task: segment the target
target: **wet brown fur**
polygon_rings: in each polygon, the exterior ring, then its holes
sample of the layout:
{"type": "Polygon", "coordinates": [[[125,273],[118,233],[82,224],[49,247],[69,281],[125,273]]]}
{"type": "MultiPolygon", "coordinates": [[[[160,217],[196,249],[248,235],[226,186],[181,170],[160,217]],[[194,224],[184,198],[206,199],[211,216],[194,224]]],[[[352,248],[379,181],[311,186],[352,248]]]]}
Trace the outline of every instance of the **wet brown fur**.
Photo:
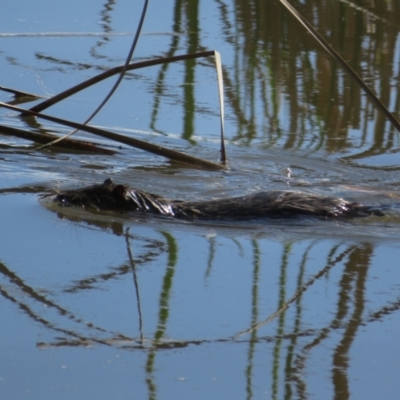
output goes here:
{"type": "Polygon", "coordinates": [[[191,201],[184,201],[170,200],[158,195],[132,188],[126,185],[116,184],[110,179],[106,179],[103,183],[80,189],[63,191],[55,196],[54,201],[63,206],[75,206],[102,211],[131,212],[139,212],[155,214],[190,220],[194,219],[211,220],[236,219],[247,219],[265,217],[291,217],[301,215],[308,215],[329,218],[352,217],[363,217],[371,214],[382,215],[382,213],[360,203],[350,202],[343,199],[301,192],[289,191],[276,191],[262,192],[245,196],[213,200],[191,201]]]}

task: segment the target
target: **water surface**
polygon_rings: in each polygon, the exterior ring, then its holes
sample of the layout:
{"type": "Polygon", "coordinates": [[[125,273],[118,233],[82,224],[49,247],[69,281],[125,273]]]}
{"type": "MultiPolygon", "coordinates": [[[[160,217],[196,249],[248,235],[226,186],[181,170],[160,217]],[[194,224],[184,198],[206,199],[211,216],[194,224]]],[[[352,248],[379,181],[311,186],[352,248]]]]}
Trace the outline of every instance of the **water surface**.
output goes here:
{"type": "MultiPolygon", "coordinates": [[[[78,187],[109,178],[173,198],[192,199],[231,196],[272,189],[296,189],[338,196],[384,206],[400,202],[399,134],[340,67],[284,9],[278,1],[175,1],[151,2],[134,61],[209,49],[221,52],[225,87],[228,171],[209,172],[178,165],[164,159],[79,132],[76,136],[117,152],[112,156],[52,148],[38,151],[33,143],[13,136],[0,135],[0,199],[3,225],[0,246],[0,287],[3,327],[0,331],[0,390],[5,399],[82,398],[114,399],[222,398],[247,399],[350,398],[395,398],[400,389],[397,376],[399,358],[399,268],[400,210],[393,206],[384,216],[347,221],[308,220],[196,224],[161,219],[97,214],[51,206],[38,200],[39,194],[51,189],[78,187]]],[[[7,7],[1,18],[1,85],[47,98],[124,61],[134,34],[141,3],[95,1],[85,4],[75,1],[51,7],[26,1],[7,7]]],[[[216,79],[212,58],[143,69],[129,73],[117,92],[92,124],[218,162],[219,117],[216,79]]],[[[373,89],[399,119],[400,6],[395,0],[377,3],[355,1],[292,2],[373,89]]],[[[47,114],[82,122],[114,83],[111,78],[46,110],[47,114]]],[[[32,131],[66,133],[69,129],[1,109],[0,125],[32,131]]],[[[15,102],[11,94],[0,91],[0,101],[15,102]]],[[[29,108],[41,100],[20,105],[29,108]]]]}

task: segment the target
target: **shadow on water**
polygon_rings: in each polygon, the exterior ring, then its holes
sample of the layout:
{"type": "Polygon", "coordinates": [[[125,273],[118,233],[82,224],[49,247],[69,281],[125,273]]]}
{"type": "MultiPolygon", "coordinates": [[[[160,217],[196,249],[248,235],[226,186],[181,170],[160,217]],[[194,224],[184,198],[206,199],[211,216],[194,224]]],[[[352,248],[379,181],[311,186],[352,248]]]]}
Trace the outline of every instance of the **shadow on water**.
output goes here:
{"type": "MultiPolygon", "coordinates": [[[[0,246],[0,292],[4,305],[4,320],[1,380],[8,398],[49,397],[49,393],[64,393],[66,398],[126,398],[134,394],[142,398],[310,398],[378,398],[385,386],[387,397],[395,398],[400,388],[397,380],[398,338],[397,316],[400,306],[398,268],[400,215],[396,207],[387,210],[387,216],[344,221],[328,221],[312,219],[191,224],[164,219],[92,214],[82,211],[40,207],[35,194],[54,188],[85,185],[108,177],[174,198],[224,197],[262,190],[291,188],[343,196],[385,205],[397,202],[399,185],[398,134],[361,91],[276,0],[260,1],[211,2],[171,0],[150,7],[148,18],[149,29],[167,33],[144,36],[138,58],[173,55],[211,49],[222,52],[230,162],[231,170],[223,174],[189,170],[121,147],[115,156],[80,154],[65,150],[34,152],[22,141],[2,136],[0,201],[5,229],[0,246]],[[25,367],[28,359],[35,361],[35,368],[25,367]]],[[[211,158],[217,155],[218,116],[209,93],[216,93],[215,72],[209,60],[191,60],[178,65],[167,65],[129,74],[113,105],[97,122],[164,145],[183,148],[211,158]]],[[[394,0],[381,1],[292,2],[328,41],[377,92],[378,96],[398,118],[400,107],[399,78],[400,3],[394,0]]],[[[16,87],[31,82],[28,92],[58,92],[116,64],[115,51],[125,52],[123,39],[112,35],[126,22],[126,13],[116,1],[91,3],[87,16],[90,32],[100,21],[101,33],[94,37],[84,34],[74,39],[4,37],[0,63],[16,87]]],[[[94,103],[100,96],[94,88],[94,94],[81,94],[53,112],[69,114],[74,121],[81,117],[89,100],[94,103]]],[[[63,133],[63,129],[8,114],[0,115],[11,126],[46,132],[63,133]]],[[[70,27],[81,33],[85,24],[70,27]]]]}

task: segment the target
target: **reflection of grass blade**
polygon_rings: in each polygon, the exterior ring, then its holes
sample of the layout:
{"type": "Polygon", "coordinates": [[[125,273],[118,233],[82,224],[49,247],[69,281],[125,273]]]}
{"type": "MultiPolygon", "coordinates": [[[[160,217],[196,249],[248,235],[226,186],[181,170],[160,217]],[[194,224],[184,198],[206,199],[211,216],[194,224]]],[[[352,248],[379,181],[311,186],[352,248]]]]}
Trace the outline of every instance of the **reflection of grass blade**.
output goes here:
{"type": "Polygon", "coordinates": [[[210,275],[213,265],[215,254],[215,236],[213,236],[208,238],[208,241],[210,245],[209,248],[209,254],[207,262],[207,268],[205,274],[205,278],[207,279],[210,275]]]}
{"type": "MultiPolygon", "coordinates": [[[[58,327],[54,324],[40,315],[34,312],[29,305],[21,301],[12,295],[0,285],[0,295],[6,299],[10,301],[15,305],[17,305],[19,309],[31,319],[40,325],[43,325],[46,329],[54,331],[58,333],[58,334],[62,333],[75,339],[73,341],[68,338],[63,340],[63,344],[71,345],[71,343],[74,343],[74,346],[86,346],[92,341],[96,343],[108,345],[106,342],[100,339],[88,338],[72,330],[58,327]]],[[[45,347],[44,343],[37,343],[38,347],[45,347]]]]}
{"type": "MultiPolygon", "coordinates": [[[[274,345],[273,351],[272,374],[272,386],[271,391],[274,398],[278,398],[279,378],[280,362],[283,349],[283,341],[282,336],[285,331],[285,321],[286,313],[282,311],[279,315],[279,319],[277,327],[277,339],[274,345]]],[[[284,308],[286,296],[287,274],[291,249],[292,245],[289,243],[284,245],[280,269],[279,288],[278,309],[283,311],[287,309],[284,308]]],[[[252,322],[253,327],[257,322],[252,322]]],[[[252,336],[253,332],[251,332],[252,336]]]]}
{"type": "MultiPolygon", "coordinates": [[[[296,382],[298,390],[298,398],[306,398],[305,382],[300,377],[305,377],[306,362],[310,360],[309,353],[330,336],[334,329],[343,333],[336,332],[342,337],[333,352],[332,363],[332,381],[335,393],[344,393],[344,398],[350,398],[348,390],[349,384],[348,364],[349,356],[357,331],[364,322],[362,319],[366,302],[365,298],[366,278],[373,253],[371,245],[367,243],[364,243],[354,247],[348,256],[339,285],[339,293],[336,314],[328,326],[322,328],[319,334],[299,349],[291,370],[292,379],[296,382]]],[[[328,258],[328,265],[335,262],[334,255],[339,246],[335,246],[330,252],[328,258]]]]}
{"type": "Polygon", "coordinates": [[[163,280],[162,291],[160,295],[159,306],[160,306],[159,313],[159,320],[156,333],[155,334],[155,343],[164,336],[169,315],[169,310],[170,308],[169,301],[171,293],[173,281],[178,254],[178,247],[175,239],[170,233],[166,232],[160,232],[165,238],[167,242],[168,248],[168,258],[167,269],[163,280]]]}
{"type": "Polygon", "coordinates": [[[344,68],[350,75],[360,86],[366,93],[375,103],[379,109],[383,112],[396,128],[400,131],[400,123],[394,116],[386,107],[377,97],[374,93],[364,82],[352,68],[346,62],[325,40],[312,26],[294,7],[289,4],[287,0],[280,0],[281,2],[292,14],[312,35],[322,46],[325,50],[329,52],[344,68]]]}
{"type": "Polygon", "coordinates": [[[361,6],[351,1],[347,0],[339,0],[340,2],[345,4],[354,9],[361,12],[369,19],[382,22],[383,23],[390,26],[391,25],[397,28],[399,27],[398,24],[393,24],[387,19],[381,17],[361,6]]]}
{"type": "Polygon", "coordinates": [[[351,246],[345,250],[334,259],[328,262],[326,266],[311,278],[298,289],[291,298],[285,301],[279,305],[280,308],[278,309],[266,319],[254,325],[250,328],[237,334],[236,337],[239,337],[253,332],[253,330],[256,330],[270,322],[274,319],[279,316],[294,302],[312,285],[319,279],[330,271],[330,269],[343,259],[346,256],[350,254],[354,251],[354,247],[351,246]]]}
{"type": "Polygon", "coordinates": [[[366,243],[357,247],[354,252],[350,255],[340,282],[340,289],[337,307],[337,312],[335,318],[332,322],[333,327],[340,326],[340,323],[348,316],[348,321],[342,337],[335,349],[334,348],[332,363],[332,378],[335,388],[335,393],[343,393],[345,398],[349,398],[349,364],[350,352],[357,333],[362,324],[362,319],[366,302],[365,295],[367,280],[367,276],[372,257],[374,256],[373,248],[370,244],[366,243]]]}
{"type": "Polygon", "coordinates": [[[378,311],[372,312],[364,319],[363,324],[365,325],[368,323],[380,321],[386,318],[399,311],[400,309],[400,298],[398,297],[396,301],[387,303],[386,305],[381,306],[381,307],[378,311]]]}
{"type": "MultiPolygon", "coordinates": [[[[124,66],[119,66],[108,70],[85,81],[36,105],[30,109],[31,111],[40,112],[64,99],[108,78],[121,72],[124,66]]],[[[198,58],[211,56],[215,55],[215,51],[205,51],[197,53],[182,55],[172,57],[162,58],[129,64],[127,71],[139,69],[171,62],[186,60],[190,58],[198,58]]]]}
{"type": "Polygon", "coordinates": [[[159,307],[158,322],[151,349],[148,354],[146,365],[147,379],[146,379],[149,391],[149,399],[157,399],[156,395],[157,387],[154,382],[154,369],[156,354],[156,350],[160,343],[166,330],[169,314],[170,306],[169,302],[171,294],[173,281],[177,259],[178,247],[175,238],[170,234],[166,232],[160,232],[166,239],[168,247],[168,259],[167,268],[164,277],[159,302],[159,307]]]}
{"type": "Polygon", "coordinates": [[[135,263],[132,255],[131,248],[129,240],[129,226],[126,230],[125,236],[130,265],[133,273],[133,277],[136,295],[138,313],[139,317],[139,329],[140,333],[141,343],[142,345],[144,343],[143,324],[143,320],[142,316],[141,305],[139,287],[136,269],[135,263]]]}
{"type": "MultiPolygon", "coordinates": [[[[259,312],[259,290],[260,260],[260,251],[258,243],[256,239],[252,240],[253,254],[253,269],[252,290],[251,303],[252,301],[251,322],[252,324],[256,323],[258,318],[259,312]]],[[[254,359],[256,350],[257,338],[257,332],[258,331],[254,330],[251,335],[249,342],[249,346],[247,356],[246,377],[246,387],[247,399],[253,398],[253,381],[252,383],[254,364],[254,359]]]]}
{"type": "Polygon", "coordinates": [[[185,164],[213,170],[219,170],[224,169],[224,166],[210,161],[205,160],[183,153],[146,142],[115,133],[90,126],[83,125],[78,123],[27,110],[1,102],[0,103],[0,107],[7,108],[18,112],[25,113],[57,123],[81,130],[125,144],[155,154],[168,158],[171,160],[185,164]]]}
{"type": "MultiPolygon", "coordinates": [[[[67,318],[71,321],[83,326],[87,329],[91,329],[98,333],[104,333],[106,330],[97,326],[78,317],[67,309],[60,306],[56,303],[50,300],[45,296],[39,293],[32,287],[27,284],[15,273],[6,267],[6,265],[0,262],[0,274],[5,277],[23,293],[25,297],[33,303],[36,302],[49,309],[55,310],[60,315],[67,318]]],[[[44,317],[33,312],[31,306],[11,296],[6,289],[0,286],[0,294],[19,306],[21,310],[25,312],[36,321],[53,330],[65,333],[79,339],[84,339],[83,336],[71,330],[62,328],[58,328],[52,323],[44,318],[44,317]]],[[[91,339],[91,340],[101,343],[103,342],[101,340],[91,339]]]]}
{"type": "MultiPolygon", "coordinates": [[[[301,318],[303,309],[301,303],[301,297],[298,297],[296,301],[296,306],[294,324],[291,335],[293,336],[289,341],[289,345],[287,349],[286,363],[285,374],[285,378],[286,382],[295,381],[300,390],[304,392],[306,384],[303,380],[303,375],[293,373],[293,358],[295,353],[295,349],[300,335],[301,318]]],[[[307,263],[309,253],[314,246],[315,242],[312,242],[306,249],[302,257],[299,267],[299,275],[297,281],[297,287],[301,287],[302,285],[307,263]]],[[[288,384],[285,389],[286,389],[285,398],[290,398],[291,389],[288,384]]],[[[334,248],[334,252],[337,250],[334,248]]]]}

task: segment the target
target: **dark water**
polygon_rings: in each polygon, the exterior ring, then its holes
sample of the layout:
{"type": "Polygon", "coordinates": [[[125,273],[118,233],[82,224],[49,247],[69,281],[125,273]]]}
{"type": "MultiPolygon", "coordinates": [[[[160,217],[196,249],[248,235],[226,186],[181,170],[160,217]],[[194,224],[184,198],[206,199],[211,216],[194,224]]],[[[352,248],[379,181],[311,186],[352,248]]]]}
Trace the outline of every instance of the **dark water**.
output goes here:
{"type": "MultiPolygon", "coordinates": [[[[391,207],[386,216],[346,221],[302,220],[213,224],[195,224],[158,219],[91,214],[79,210],[59,209],[37,198],[46,190],[101,182],[107,177],[173,198],[210,198],[237,195],[261,190],[290,188],[340,196],[381,206],[400,203],[399,133],[344,71],[277,1],[173,1],[151,2],[134,61],[206,50],[219,50],[223,63],[229,171],[211,172],[180,166],[155,156],[82,133],[76,135],[118,152],[112,156],[52,148],[38,151],[33,143],[13,136],[0,135],[0,196],[2,227],[0,246],[0,283],[2,326],[0,330],[0,394],[6,399],[134,398],[167,399],[191,398],[276,399],[321,398],[354,399],[397,398],[400,351],[399,338],[400,279],[399,271],[400,207],[391,207]]],[[[48,3],[23,1],[3,11],[0,38],[1,85],[48,98],[107,69],[124,63],[142,7],[138,2],[69,2],[50,7],[48,3]]],[[[219,116],[216,78],[212,59],[202,59],[131,71],[109,103],[92,124],[217,162],[219,154],[219,116]]],[[[400,116],[400,6],[397,2],[344,1],[292,2],[377,94],[399,120],[400,116]]],[[[91,113],[113,83],[113,77],[46,110],[47,114],[81,122],[91,113]]],[[[38,132],[69,133],[69,129],[1,109],[0,125],[38,132]]],[[[0,91],[0,101],[15,102],[13,95],[0,91]]],[[[28,102],[20,106],[29,108],[41,101],[28,102]]]]}

